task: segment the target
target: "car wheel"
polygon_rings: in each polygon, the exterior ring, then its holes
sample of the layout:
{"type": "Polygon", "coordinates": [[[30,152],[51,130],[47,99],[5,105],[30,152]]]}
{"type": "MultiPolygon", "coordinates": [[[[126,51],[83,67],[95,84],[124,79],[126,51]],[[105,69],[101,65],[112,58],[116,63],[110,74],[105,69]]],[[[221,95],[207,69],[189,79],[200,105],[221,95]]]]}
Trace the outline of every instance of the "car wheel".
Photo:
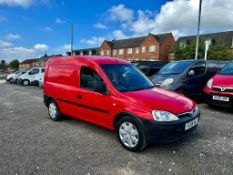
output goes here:
{"type": "Polygon", "coordinates": [[[50,100],[48,104],[48,111],[49,115],[52,120],[57,121],[62,120],[63,118],[55,101],[54,100],[50,100]]]}
{"type": "Polygon", "coordinates": [[[119,141],[124,148],[130,151],[138,152],[143,150],[147,145],[147,143],[145,133],[141,125],[137,120],[132,117],[123,117],[117,124],[117,134],[119,141]]]}
{"type": "Polygon", "coordinates": [[[23,80],[23,85],[25,86],[29,86],[30,83],[29,80],[23,80]]]}
{"type": "Polygon", "coordinates": [[[15,82],[14,81],[12,77],[9,81],[11,84],[15,82]]]}

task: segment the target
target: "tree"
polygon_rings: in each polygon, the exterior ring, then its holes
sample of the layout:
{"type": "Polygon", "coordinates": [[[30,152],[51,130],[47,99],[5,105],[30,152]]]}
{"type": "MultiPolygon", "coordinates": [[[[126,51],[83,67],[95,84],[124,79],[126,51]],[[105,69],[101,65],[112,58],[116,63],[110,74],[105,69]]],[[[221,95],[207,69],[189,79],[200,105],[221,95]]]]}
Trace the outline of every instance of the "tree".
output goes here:
{"type": "Polygon", "coordinates": [[[16,59],[17,60],[12,60],[9,64],[10,68],[13,69],[18,69],[19,65],[19,61],[16,59]]]}
{"type": "Polygon", "coordinates": [[[0,65],[0,69],[5,69],[6,67],[6,61],[5,60],[1,60],[0,65]]]}
{"type": "MultiPolygon", "coordinates": [[[[231,60],[233,59],[233,55],[229,50],[229,46],[223,42],[220,42],[217,44],[214,43],[209,47],[207,59],[216,60],[231,60]]],[[[173,47],[173,51],[175,54],[175,58],[176,60],[187,59],[194,59],[195,57],[195,49],[196,43],[194,42],[190,43],[192,44],[188,44],[184,47],[180,47],[180,43],[176,43],[173,47]]],[[[198,58],[204,58],[205,47],[205,43],[200,41],[199,48],[198,58]]]]}

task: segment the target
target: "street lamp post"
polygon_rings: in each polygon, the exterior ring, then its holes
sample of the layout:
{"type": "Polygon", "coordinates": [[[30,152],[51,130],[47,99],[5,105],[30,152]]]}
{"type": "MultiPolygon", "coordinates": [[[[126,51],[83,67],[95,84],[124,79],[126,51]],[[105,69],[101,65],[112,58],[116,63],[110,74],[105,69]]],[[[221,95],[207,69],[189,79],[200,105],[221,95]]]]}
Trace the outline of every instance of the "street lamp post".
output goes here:
{"type": "Polygon", "coordinates": [[[71,24],[71,56],[73,56],[73,24],[71,24]]]}
{"type": "Polygon", "coordinates": [[[196,48],[195,55],[195,59],[198,59],[198,55],[199,45],[199,37],[200,29],[201,15],[202,1],[203,0],[200,0],[199,4],[199,8],[198,21],[197,35],[196,38],[196,48]]]}

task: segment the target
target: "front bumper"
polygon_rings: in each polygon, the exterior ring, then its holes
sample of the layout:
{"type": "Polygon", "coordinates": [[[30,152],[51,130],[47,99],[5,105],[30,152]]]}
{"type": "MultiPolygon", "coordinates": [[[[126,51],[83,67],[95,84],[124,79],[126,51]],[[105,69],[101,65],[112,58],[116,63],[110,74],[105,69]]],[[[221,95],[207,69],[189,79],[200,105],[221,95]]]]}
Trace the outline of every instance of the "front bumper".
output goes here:
{"type": "Polygon", "coordinates": [[[217,106],[227,108],[232,108],[233,106],[233,95],[223,94],[213,93],[205,92],[205,96],[206,102],[215,106],[217,106]],[[229,97],[229,101],[228,102],[224,101],[213,100],[213,96],[215,95],[220,96],[229,97]]]}
{"type": "Polygon", "coordinates": [[[165,143],[174,142],[179,140],[187,136],[191,133],[196,129],[198,124],[191,128],[187,130],[185,130],[185,124],[197,118],[198,118],[198,122],[200,118],[200,112],[197,113],[197,114],[191,117],[187,115],[182,116],[178,121],[166,122],[161,122],[145,120],[142,120],[146,133],[146,137],[148,142],[151,143],[165,143]]]}

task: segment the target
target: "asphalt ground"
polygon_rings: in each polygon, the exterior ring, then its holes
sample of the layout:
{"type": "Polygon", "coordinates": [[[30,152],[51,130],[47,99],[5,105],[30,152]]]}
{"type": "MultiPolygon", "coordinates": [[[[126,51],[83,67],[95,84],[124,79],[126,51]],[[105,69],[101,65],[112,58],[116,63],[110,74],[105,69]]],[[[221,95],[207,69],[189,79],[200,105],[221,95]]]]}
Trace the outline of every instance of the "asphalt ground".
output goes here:
{"type": "Polygon", "coordinates": [[[55,174],[70,174],[85,175],[98,174],[109,175],[158,174],[181,174],[185,175],[210,174],[223,175],[233,174],[233,112],[224,110],[210,108],[205,104],[198,104],[201,111],[201,119],[197,130],[187,138],[178,142],[170,144],[160,144],[150,145],[145,151],[138,153],[133,153],[126,150],[121,147],[114,133],[108,130],[76,119],[68,118],[60,122],[55,122],[49,119],[46,108],[43,103],[43,92],[41,88],[37,87],[26,87],[0,82],[0,175],[40,174],[44,175],[55,174]]]}

